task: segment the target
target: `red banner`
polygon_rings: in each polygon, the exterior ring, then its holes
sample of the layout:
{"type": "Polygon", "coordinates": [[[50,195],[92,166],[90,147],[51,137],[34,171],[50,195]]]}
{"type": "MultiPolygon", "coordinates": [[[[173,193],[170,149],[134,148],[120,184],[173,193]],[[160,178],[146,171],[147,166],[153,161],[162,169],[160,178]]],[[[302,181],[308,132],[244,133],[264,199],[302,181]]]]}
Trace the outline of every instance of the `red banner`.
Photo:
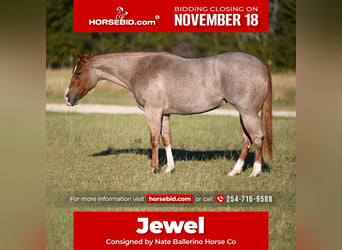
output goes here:
{"type": "Polygon", "coordinates": [[[228,247],[235,249],[243,249],[264,250],[268,249],[268,212],[74,212],[74,250],[95,249],[126,249],[126,247],[144,249],[160,249],[160,247],[168,249],[174,249],[174,247],[186,249],[200,249],[213,248],[222,249],[228,247]]]}
{"type": "Polygon", "coordinates": [[[180,0],[165,1],[151,0],[138,1],[134,0],[74,0],[74,32],[268,32],[268,0],[217,0],[213,1],[203,0],[190,0],[186,1],[180,0]]]}

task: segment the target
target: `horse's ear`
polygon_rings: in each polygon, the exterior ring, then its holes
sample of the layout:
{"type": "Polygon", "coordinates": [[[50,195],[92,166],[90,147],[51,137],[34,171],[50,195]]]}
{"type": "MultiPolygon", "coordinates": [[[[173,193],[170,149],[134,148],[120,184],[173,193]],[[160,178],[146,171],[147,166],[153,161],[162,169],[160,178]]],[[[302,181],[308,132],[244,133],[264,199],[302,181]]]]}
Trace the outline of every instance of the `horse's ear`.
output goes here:
{"type": "Polygon", "coordinates": [[[86,62],[87,60],[88,58],[89,60],[89,56],[87,55],[82,54],[76,51],[75,50],[75,54],[81,59],[79,60],[86,62]]]}
{"type": "Polygon", "coordinates": [[[84,55],[76,51],[75,50],[75,54],[81,59],[84,58],[84,55]]]}

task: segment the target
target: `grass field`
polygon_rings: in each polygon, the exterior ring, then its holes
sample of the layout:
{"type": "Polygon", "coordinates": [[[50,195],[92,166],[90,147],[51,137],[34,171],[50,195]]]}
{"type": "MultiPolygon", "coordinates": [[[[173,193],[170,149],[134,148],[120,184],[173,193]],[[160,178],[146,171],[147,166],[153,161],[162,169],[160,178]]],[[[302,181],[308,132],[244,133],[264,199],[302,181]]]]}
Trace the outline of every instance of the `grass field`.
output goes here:
{"type": "MultiPolygon", "coordinates": [[[[93,90],[84,98],[79,102],[82,103],[110,104],[125,105],[136,105],[135,100],[131,93],[126,90],[125,89],[107,81],[101,81],[94,90],[93,90]]],[[[273,92],[273,104],[275,109],[289,109],[294,110],[296,105],[295,101],[296,95],[296,76],[294,72],[288,72],[286,73],[282,73],[272,74],[273,92]]],[[[71,69],[66,69],[54,70],[48,69],[46,72],[46,94],[47,102],[52,103],[63,103],[64,101],[63,96],[71,76],[71,69]]],[[[223,108],[233,108],[231,105],[224,105],[223,108]]]]}
{"type": "MultiPolygon", "coordinates": [[[[133,211],[186,211],[190,210],[211,211],[269,211],[269,237],[270,249],[295,249],[296,205],[296,119],[273,118],[274,140],[274,164],[267,166],[261,176],[254,178],[248,177],[252,170],[253,149],[248,157],[247,168],[240,175],[230,179],[226,174],[233,167],[238,156],[242,141],[238,118],[219,116],[215,117],[199,115],[187,116],[171,116],[171,122],[173,141],[172,145],[176,168],[172,174],[165,174],[166,157],[162,145],[159,150],[161,171],[154,175],[146,173],[151,161],[151,150],[147,125],[142,115],[91,115],[52,113],[47,112],[46,117],[47,141],[47,249],[73,249],[73,211],[78,210],[116,211],[120,210],[133,211]],[[154,193],[163,192],[169,194],[180,192],[192,194],[197,192],[250,194],[268,194],[274,197],[272,204],[247,205],[232,205],[198,206],[186,207],[182,206],[162,207],[155,206],[131,207],[71,207],[61,204],[56,205],[56,200],[66,198],[66,191],[90,192],[95,191],[132,193],[137,192],[154,193]]],[[[273,105],[275,110],[280,109],[295,110],[296,84],[295,72],[272,74],[273,86],[273,105]]],[[[136,105],[134,98],[128,91],[104,80],[79,103],[87,103],[129,105],[136,105]]],[[[71,75],[71,69],[52,70],[48,69],[46,73],[46,102],[51,103],[64,103],[63,95],[71,75]]],[[[222,108],[233,108],[229,104],[222,108]]]]}
{"type": "MultiPolygon", "coordinates": [[[[274,162],[267,171],[257,178],[250,178],[253,150],[250,154],[248,168],[240,175],[230,179],[226,174],[232,168],[241,147],[241,135],[238,118],[226,117],[215,117],[199,115],[187,116],[171,116],[171,122],[176,170],[171,174],[164,174],[166,168],[162,167],[160,173],[154,175],[145,173],[149,167],[151,154],[148,130],[144,117],[140,115],[93,115],[46,113],[47,139],[47,192],[48,196],[47,229],[47,249],[72,249],[72,210],[115,210],[154,211],[180,210],[241,211],[269,211],[270,229],[270,249],[295,249],[296,203],[296,126],[295,119],[273,118],[274,138],[274,162]],[[162,207],[125,208],[109,207],[93,208],[81,207],[75,208],[54,206],[51,196],[67,191],[108,191],[131,192],[139,191],[154,192],[215,192],[219,193],[236,192],[267,193],[274,196],[275,203],[258,206],[246,206],[242,208],[234,206],[200,207],[162,207]]],[[[165,162],[165,154],[161,146],[161,167],[165,162]]]]}

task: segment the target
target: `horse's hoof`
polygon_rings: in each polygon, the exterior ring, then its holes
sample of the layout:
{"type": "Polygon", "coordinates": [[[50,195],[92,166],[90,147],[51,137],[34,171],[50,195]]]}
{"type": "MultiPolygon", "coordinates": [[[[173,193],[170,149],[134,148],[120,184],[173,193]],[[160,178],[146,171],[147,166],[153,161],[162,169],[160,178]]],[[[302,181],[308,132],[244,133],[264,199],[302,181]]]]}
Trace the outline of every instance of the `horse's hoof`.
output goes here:
{"type": "Polygon", "coordinates": [[[166,172],[167,173],[171,173],[173,170],[174,169],[174,165],[170,166],[167,166],[165,173],[166,172]]]}
{"type": "Polygon", "coordinates": [[[261,175],[262,168],[260,163],[256,162],[255,164],[254,162],[253,169],[253,170],[249,177],[255,177],[259,175],[260,173],[261,175]]]}
{"type": "Polygon", "coordinates": [[[158,168],[152,168],[152,167],[148,169],[147,172],[148,173],[156,174],[158,168]]]}
{"type": "Polygon", "coordinates": [[[248,176],[251,177],[256,177],[261,174],[261,171],[258,171],[254,172],[254,171],[248,176]]]}
{"type": "Polygon", "coordinates": [[[240,174],[242,170],[244,163],[245,162],[240,159],[238,159],[238,160],[235,164],[233,168],[228,174],[228,176],[231,176],[232,177],[236,175],[236,174],[240,174]]]}
{"type": "Polygon", "coordinates": [[[241,173],[241,170],[234,170],[234,169],[228,173],[228,176],[232,177],[236,175],[241,173]]]}

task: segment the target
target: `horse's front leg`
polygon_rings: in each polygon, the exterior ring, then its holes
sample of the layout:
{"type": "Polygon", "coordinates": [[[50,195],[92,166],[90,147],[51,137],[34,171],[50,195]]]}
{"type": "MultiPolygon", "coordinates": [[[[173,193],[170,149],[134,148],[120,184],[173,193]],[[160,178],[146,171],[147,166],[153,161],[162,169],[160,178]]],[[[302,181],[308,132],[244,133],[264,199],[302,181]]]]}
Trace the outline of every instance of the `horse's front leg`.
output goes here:
{"type": "Polygon", "coordinates": [[[144,114],[149,127],[150,133],[150,138],[152,149],[152,153],[151,168],[147,171],[150,172],[155,173],[158,167],[159,167],[158,148],[159,143],[160,139],[161,126],[162,110],[146,108],[145,106],[145,110],[144,114]]]}
{"type": "Polygon", "coordinates": [[[170,120],[170,116],[168,115],[164,115],[162,121],[162,128],[161,133],[163,144],[165,148],[167,159],[167,164],[166,173],[171,173],[171,172],[174,168],[174,162],[171,147],[171,133],[170,120]]]}

